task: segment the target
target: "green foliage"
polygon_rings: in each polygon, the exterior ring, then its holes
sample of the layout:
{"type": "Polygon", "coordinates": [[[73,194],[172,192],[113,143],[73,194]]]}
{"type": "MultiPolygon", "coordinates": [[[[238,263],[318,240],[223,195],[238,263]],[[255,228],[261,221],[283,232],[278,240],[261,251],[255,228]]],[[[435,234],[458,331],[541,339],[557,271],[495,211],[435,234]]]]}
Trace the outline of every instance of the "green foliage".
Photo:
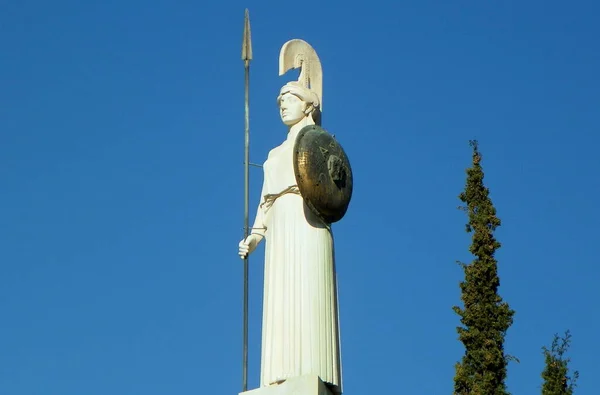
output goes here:
{"type": "Polygon", "coordinates": [[[565,355],[570,345],[571,339],[570,331],[566,331],[564,337],[560,337],[555,333],[550,349],[544,346],[542,349],[545,357],[545,368],[541,375],[543,379],[542,391],[542,395],[572,395],[576,386],[576,382],[579,376],[577,371],[573,372],[573,377],[569,376],[569,371],[568,364],[571,358],[565,358],[565,355]]]}
{"type": "Polygon", "coordinates": [[[498,294],[500,283],[497,270],[497,262],[494,256],[495,252],[501,245],[494,237],[494,231],[501,224],[483,181],[484,173],[481,164],[482,157],[478,149],[477,141],[469,141],[473,150],[471,167],[466,170],[467,177],[465,190],[458,197],[465,204],[460,208],[468,214],[467,232],[472,234],[472,243],[469,250],[474,256],[474,260],[469,264],[461,263],[465,276],[464,281],[460,282],[461,296],[464,307],[453,306],[453,310],[460,316],[462,327],[457,327],[459,338],[465,348],[465,353],[461,361],[455,365],[454,395],[508,395],[505,383],[508,362],[512,357],[504,354],[504,337],[513,320],[514,313],[498,294]]]}

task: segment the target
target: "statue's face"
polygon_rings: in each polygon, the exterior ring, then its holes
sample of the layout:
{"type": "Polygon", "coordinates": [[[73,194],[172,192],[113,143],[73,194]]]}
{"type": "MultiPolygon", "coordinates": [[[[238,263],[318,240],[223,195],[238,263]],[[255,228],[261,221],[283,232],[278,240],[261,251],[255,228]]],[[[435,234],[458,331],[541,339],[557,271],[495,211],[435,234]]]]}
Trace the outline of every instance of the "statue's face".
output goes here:
{"type": "Polygon", "coordinates": [[[279,105],[280,107],[280,115],[283,122],[285,124],[288,126],[294,125],[300,121],[306,116],[305,111],[307,106],[305,102],[297,96],[290,93],[285,93],[281,98],[279,105]]]}

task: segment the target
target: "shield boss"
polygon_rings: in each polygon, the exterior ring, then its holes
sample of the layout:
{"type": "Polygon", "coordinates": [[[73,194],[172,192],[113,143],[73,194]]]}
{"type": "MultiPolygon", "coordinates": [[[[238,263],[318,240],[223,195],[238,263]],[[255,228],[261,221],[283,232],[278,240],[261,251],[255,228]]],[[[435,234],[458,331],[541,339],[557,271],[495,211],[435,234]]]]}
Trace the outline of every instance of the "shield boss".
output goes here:
{"type": "Polygon", "coordinates": [[[311,125],[303,128],[299,133],[295,142],[293,157],[295,176],[299,190],[307,205],[313,212],[327,223],[337,222],[345,215],[351,198],[353,187],[353,178],[350,163],[343,149],[333,136],[317,125],[311,125]]]}

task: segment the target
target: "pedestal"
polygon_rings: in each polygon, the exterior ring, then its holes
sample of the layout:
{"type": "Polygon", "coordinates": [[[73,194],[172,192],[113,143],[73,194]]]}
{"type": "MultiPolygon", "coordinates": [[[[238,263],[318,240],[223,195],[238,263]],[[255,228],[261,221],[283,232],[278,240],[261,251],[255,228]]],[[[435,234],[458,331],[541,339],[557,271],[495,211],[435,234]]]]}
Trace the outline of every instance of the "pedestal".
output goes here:
{"type": "Polygon", "coordinates": [[[267,387],[264,387],[240,393],[239,395],[334,395],[316,375],[307,375],[289,379],[281,384],[267,387]]]}

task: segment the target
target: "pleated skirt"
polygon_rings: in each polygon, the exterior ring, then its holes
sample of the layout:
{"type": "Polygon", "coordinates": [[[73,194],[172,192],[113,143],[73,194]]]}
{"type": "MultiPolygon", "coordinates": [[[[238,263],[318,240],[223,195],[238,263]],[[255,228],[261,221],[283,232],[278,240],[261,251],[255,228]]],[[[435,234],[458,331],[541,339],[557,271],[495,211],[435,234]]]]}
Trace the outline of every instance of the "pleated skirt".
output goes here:
{"type": "Polygon", "coordinates": [[[266,235],[262,341],[261,358],[261,386],[267,386],[300,375],[315,374],[337,391],[341,391],[341,361],[339,339],[339,322],[333,239],[331,232],[312,214],[299,195],[289,194],[278,198],[265,215],[266,235]]]}

